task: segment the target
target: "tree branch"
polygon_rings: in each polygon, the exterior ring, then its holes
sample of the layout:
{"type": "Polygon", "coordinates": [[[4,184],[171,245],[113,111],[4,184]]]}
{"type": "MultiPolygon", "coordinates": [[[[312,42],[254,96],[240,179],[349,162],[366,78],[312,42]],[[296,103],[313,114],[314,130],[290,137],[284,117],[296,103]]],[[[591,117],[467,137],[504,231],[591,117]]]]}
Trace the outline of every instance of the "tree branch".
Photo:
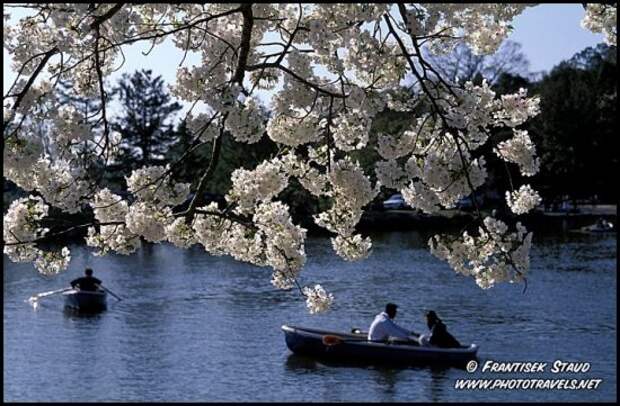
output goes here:
{"type": "Polygon", "coordinates": [[[43,54],[43,58],[33,73],[30,77],[25,86],[16,96],[16,100],[12,107],[12,110],[16,111],[23,99],[26,94],[40,73],[43,68],[47,63],[52,56],[59,52],[59,48],[55,47],[43,54]]]}
{"type": "Polygon", "coordinates": [[[224,125],[227,115],[226,113],[223,118],[219,136],[214,141],[211,160],[208,167],[205,170],[199,182],[197,189],[188,209],[183,213],[180,214],[185,216],[186,222],[192,218],[197,206],[203,202],[203,195],[207,182],[214,172],[219,159],[223,136],[224,138],[224,125]]]}
{"type": "Polygon", "coordinates": [[[91,23],[90,27],[95,30],[99,28],[99,26],[112,17],[126,4],[124,3],[116,3],[113,7],[104,14],[98,17],[91,23]]]}
{"type": "Polygon", "coordinates": [[[241,41],[238,62],[235,72],[230,81],[232,83],[238,82],[242,86],[249,54],[250,50],[251,33],[253,25],[253,19],[252,4],[248,3],[241,6],[241,10],[243,17],[243,23],[241,35],[241,41]]]}

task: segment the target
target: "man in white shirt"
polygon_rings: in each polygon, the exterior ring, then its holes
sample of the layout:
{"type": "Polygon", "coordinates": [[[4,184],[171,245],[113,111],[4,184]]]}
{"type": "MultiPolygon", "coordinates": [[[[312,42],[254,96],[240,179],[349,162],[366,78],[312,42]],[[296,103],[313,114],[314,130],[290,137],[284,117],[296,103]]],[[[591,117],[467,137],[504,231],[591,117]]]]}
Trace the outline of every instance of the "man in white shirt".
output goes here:
{"type": "Polygon", "coordinates": [[[385,311],[377,315],[371,325],[369,330],[368,337],[368,341],[384,341],[391,337],[410,340],[411,339],[415,339],[418,334],[408,330],[396,324],[393,320],[396,315],[397,310],[397,305],[389,302],[386,306],[385,311]]]}

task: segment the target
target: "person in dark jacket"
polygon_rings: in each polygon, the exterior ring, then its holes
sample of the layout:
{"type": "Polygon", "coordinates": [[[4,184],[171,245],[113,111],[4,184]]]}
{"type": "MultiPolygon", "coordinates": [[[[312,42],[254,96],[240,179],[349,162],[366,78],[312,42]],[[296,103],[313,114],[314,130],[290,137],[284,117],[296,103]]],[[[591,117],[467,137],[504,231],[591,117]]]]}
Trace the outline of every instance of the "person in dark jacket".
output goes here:
{"type": "Polygon", "coordinates": [[[426,342],[422,344],[430,345],[442,348],[457,348],[462,345],[449,333],[448,333],[445,325],[433,310],[426,313],[427,325],[430,330],[430,334],[425,336],[426,342]]]}
{"type": "Polygon", "coordinates": [[[78,288],[84,291],[94,291],[98,290],[98,285],[102,284],[102,281],[92,276],[93,274],[93,270],[89,268],[85,268],[85,276],[76,279],[70,282],[72,288],[78,288]]]}

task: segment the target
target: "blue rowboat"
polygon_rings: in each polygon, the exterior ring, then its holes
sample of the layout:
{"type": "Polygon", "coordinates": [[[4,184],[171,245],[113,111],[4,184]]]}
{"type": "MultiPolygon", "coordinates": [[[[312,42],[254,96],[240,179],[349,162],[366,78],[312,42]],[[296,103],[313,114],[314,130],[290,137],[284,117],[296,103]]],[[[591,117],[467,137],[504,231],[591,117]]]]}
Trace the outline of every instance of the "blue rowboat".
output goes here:
{"type": "Polygon", "coordinates": [[[476,358],[478,346],[473,344],[456,348],[445,348],[421,346],[415,342],[407,340],[395,340],[391,342],[369,342],[365,334],[355,333],[346,333],[283,325],[282,328],[288,348],[296,354],[316,357],[331,360],[367,363],[407,364],[442,364],[461,365],[476,358]]]}
{"type": "Polygon", "coordinates": [[[612,223],[606,223],[605,225],[601,225],[595,224],[588,226],[583,227],[580,229],[582,232],[589,233],[615,233],[615,229],[612,223]]]}
{"type": "Polygon", "coordinates": [[[70,309],[77,310],[81,312],[96,312],[106,310],[106,299],[107,295],[105,291],[84,291],[75,289],[63,292],[65,303],[65,307],[70,309]]]}

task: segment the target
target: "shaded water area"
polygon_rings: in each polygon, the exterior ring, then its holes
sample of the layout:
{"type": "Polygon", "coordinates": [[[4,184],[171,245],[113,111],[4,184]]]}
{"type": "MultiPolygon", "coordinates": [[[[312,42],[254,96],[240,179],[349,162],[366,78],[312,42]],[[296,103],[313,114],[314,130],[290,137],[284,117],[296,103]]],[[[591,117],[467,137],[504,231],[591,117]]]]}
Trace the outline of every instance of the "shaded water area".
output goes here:
{"type": "Polygon", "coordinates": [[[469,278],[461,277],[427,251],[427,236],[414,232],[392,232],[373,235],[374,253],[364,262],[348,263],[335,256],[328,238],[310,238],[306,247],[309,259],[301,280],[303,284],[319,282],[337,297],[331,313],[310,315],[297,291],[281,292],[270,286],[270,270],[236,262],[230,258],[209,256],[200,246],[184,251],[169,245],[147,246],[131,256],[92,257],[85,246],[71,246],[73,259],[69,271],[47,280],[37,275],[31,265],[15,264],[4,258],[4,401],[251,401],[339,401],[614,400],[616,396],[616,318],[617,250],[616,237],[580,235],[535,236],[528,289],[523,295],[523,285],[504,285],[483,291],[469,278]],[[290,324],[349,331],[353,326],[365,329],[388,300],[399,304],[398,323],[423,332],[423,311],[434,308],[460,341],[480,344],[479,360],[552,362],[556,360],[591,362],[591,370],[584,374],[491,374],[451,368],[412,367],[402,368],[329,365],[289,353],[280,326],[290,324]],[[64,287],[89,265],[111,290],[125,298],[120,302],[108,297],[109,310],[93,317],[80,317],[63,312],[61,297],[45,298],[35,312],[25,301],[31,294],[64,287]],[[456,378],[490,378],[499,376],[506,378],[603,378],[597,390],[454,390],[456,378]]]}

